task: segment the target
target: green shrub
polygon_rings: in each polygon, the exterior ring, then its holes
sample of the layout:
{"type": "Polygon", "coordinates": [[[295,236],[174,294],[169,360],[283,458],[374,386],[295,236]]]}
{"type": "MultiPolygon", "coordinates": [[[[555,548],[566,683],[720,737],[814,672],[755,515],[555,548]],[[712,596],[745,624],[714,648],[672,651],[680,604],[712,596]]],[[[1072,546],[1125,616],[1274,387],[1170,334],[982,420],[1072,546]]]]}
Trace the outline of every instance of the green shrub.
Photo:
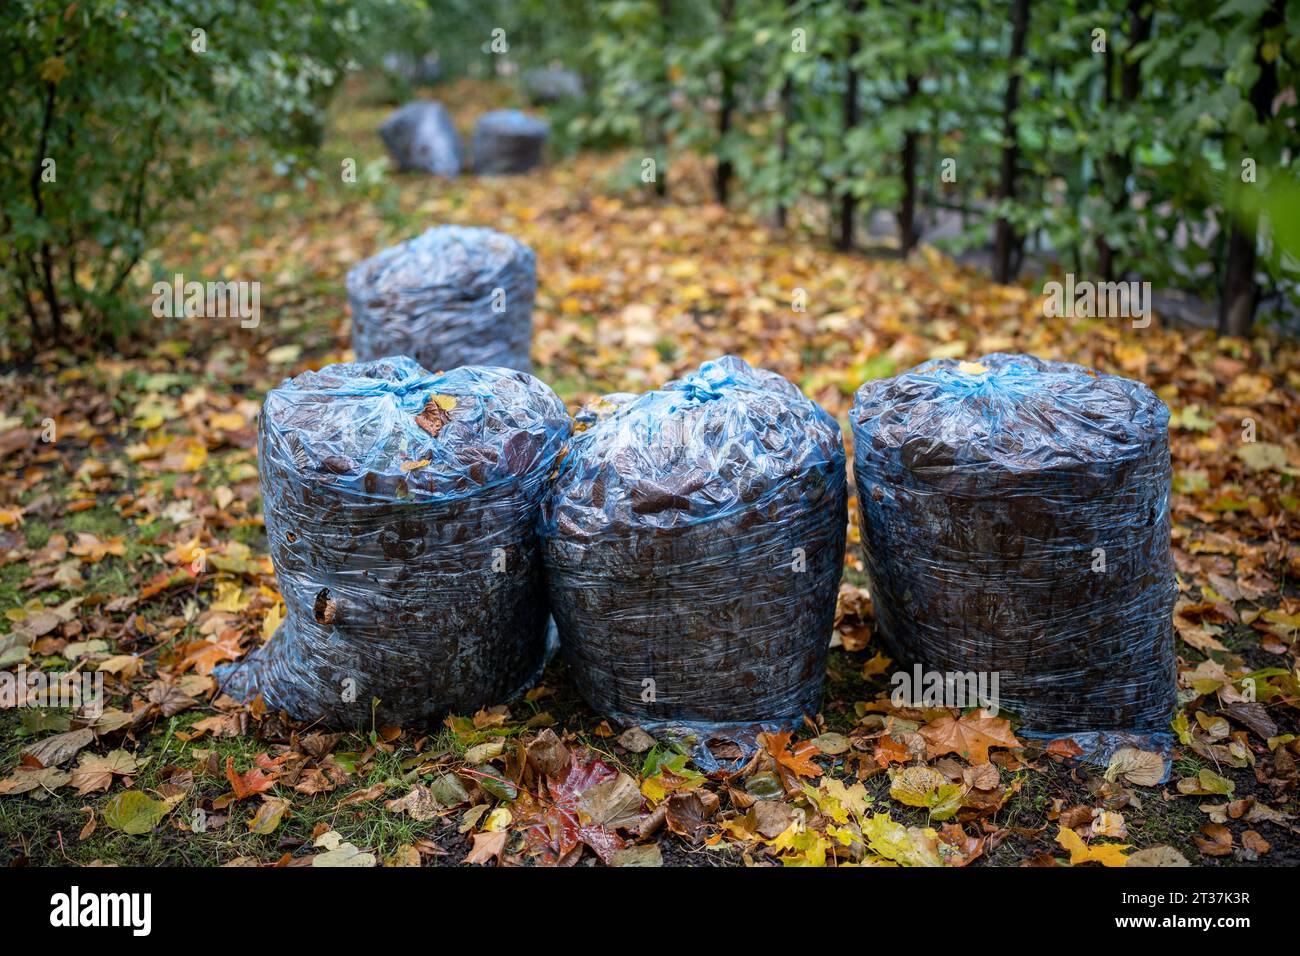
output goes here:
{"type": "Polygon", "coordinates": [[[336,0],[8,0],[0,6],[0,86],[6,91],[0,113],[0,323],[11,354],[51,343],[86,344],[119,338],[146,310],[128,307],[134,267],[163,230],[216,180],[221,167],[238,154],[228,148],[259,136],[289,169],[319,140],[324,108],[346,65],[350,38],[362,28],[358,15],[336,0]]]}

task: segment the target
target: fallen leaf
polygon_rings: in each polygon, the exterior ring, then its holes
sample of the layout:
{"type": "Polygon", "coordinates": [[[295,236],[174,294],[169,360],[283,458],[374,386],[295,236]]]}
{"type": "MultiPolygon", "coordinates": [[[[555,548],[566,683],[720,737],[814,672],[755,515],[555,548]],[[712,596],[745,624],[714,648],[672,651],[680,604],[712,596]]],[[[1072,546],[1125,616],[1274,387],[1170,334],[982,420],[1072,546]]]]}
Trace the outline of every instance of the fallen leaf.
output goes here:
{"type": "Polygon", "coordinates": [[[1108,764],[1104,777],[1110,781],[1121,780],[1135,786],[1157,786],[1165,777],[1165,761],[1162,755],[1133,748],[1120,748],[1114,752],[1108,764]]]}
{"type": "Polygon", "coordinates": [[[927,743],[927,755],[929,759],[949,753],[957,753],[974,764],[989,763],[988,751],[992,747],[1018,748],[1023,746],[1011,730],[1009,721],[991,716],[981,710],[963,716],[956,720],[949,716],[944,716],[918,730],[927,743]]]}
{"type": "Polygon", "coordinates": [[[1124,851],[1131,848],[1128,844],[1098,844],[1088,845],[1076,831],[1063,827],[1058,831],[1057,843],[1070,853],[1071,866],[1089,862],[1096,862],[1108,867],[1125,867],[1128,860],[1124,851]]]}
{"type": "Polygon", "coordinates": [[[497,860],[504,849],[509,833],[505,831],[488,831],[474,834],[472,848],[463,861],[467,864],[485,864],[497,860]]]}
{"type": "Polygon", "coordinates": [[[110,798],[103,811],[103,821],[112,828],[131,835],[139,835],[150,832],[172,810],[172,804],[151,798],[146,794],[138,790],[126,790],[110,798]]]}
{"type": "Polygon", "coordinates": [[[261,835],[267,835],[273,832],[279,825],[290,804],[288,800],[274,797],[264,797],[264,801],[248,824],[249,831],[261,835]]]}

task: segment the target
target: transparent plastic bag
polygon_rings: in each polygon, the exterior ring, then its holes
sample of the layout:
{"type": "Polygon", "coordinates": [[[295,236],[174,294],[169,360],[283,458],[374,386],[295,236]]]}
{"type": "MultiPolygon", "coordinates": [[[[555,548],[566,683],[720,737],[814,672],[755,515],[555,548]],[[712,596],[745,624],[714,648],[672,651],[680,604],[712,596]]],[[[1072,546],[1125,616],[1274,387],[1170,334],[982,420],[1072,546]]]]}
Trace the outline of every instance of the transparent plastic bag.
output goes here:
{"type": "Polygon", "coordinates": [[[549,133],[549,124],[544,120],[529,116],[517,110],[497,110],[483,114],[476,123],[473,142],[474,172],[480,175],[525,173],[541,164],[544,150],[549,133]]]}
{"type": "Polygon", "coordinates": [[[347,275],[347,287],[353,322],[352,342],[357,361],[369,361],[389,355],[408,355],[427,369],[439,370],[471,365],[501,366],[527,371],[531,370],[532,312],[536,290],[536,261],[532,250],[514,238],[489,229],[445,225],[433,228],[355,265],[347,275]]]}
{"type": "Polygon", "coordinates": [[[406,104],[391,114],[379,128],[380,137],[400,171],[421,171],[448,178],[456,177],[460,173],[463,163],[463,151],[459,137],[448,112],[440,103],[432,101],[415,101],[406,104]]]}
{"type": "Polygon", "coordinates": [[[1177,591],[1170,551],[1168,408],[1146,385],[1073,365],[998,353],[973,362],[931,361],[894,378],[870,382],[859,388],[851,418],[861,536],[879,634],[898,665],[946,673],[998,675],[998,707],[1022,717],[1026,734],[1119,740],[1129,733],[1153,747],[1166,744],[1175,701],[1172,609],[1177,591]]]}
{"type": "Polygon", "coordinates": [[[375,717],[399,725],[431,722],[447,711],[468,712],[508,699],[534,682],[543,664],[549,611],[535,532],[539,504],[572,425],[563,404],[547,386],[528,374],[503,368],[460,368],[435,376],[404,356],[363,364],[337,364],[287,380],[267,395],[259,423],[260,469],[266,529],[286,616],[271,641],[217,674],[225,692],[246,700],[260,692],[268,705],[299,719],[355,727],[375,717]]]}
{"type": "Polygon", "coordinates": [[[635,398],[621,394],[583,410],[579,420],[589,426],[574,437],[543,507],[541,529],[549,590],[566,660],[578,689],[596,710],[645,727],[682,726],[716,734],[736,724],[765,721],[794,722],[819,708],[844,553],[847,516],[845,461],[841,432],[834,419],[781,377],[729,356],[702,365],[697,372],[635,398]]]}

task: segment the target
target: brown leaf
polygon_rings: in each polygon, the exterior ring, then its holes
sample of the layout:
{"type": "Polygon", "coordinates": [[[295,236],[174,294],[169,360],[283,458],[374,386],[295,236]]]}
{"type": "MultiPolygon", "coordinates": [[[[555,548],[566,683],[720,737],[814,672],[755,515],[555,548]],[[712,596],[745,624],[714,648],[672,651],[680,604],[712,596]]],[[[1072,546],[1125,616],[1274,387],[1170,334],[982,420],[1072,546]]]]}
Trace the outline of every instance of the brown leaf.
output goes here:
{"type": "Polygon", "coordinates": [[[79,794],[108,789],[112,782],[114,775],[128,776],[137,772],[137,762],[131,754],[123,750],[115,750],[104,756],[93,754],[84,754],[80,759],[78,767],[72,771],[70,782],[77,790],[79,794]]]}
{"type": "Polygon", "coordinates": [[[1271,849],[1271,845],[1263,836],[1253,829],[1247,829],[1242,834],[1242,845],[1259,856],[1267,854],[1271,849]]]}
{"type": "Polygon", "coordinates": [[[694,791],[682,792],[678,791],[668,796],[665,822],[669,830],[690,840],[695,840],[700,830],[706,826],[704,805],[698,793],[694,791]]]}
{"type": "Polygon", "coordinates": [[[399,813],[404,812],[416,821],[425,822],[436,817],[441,807],[430,790],[421,786],[416,786],[403,797],[385,802],[385,808],[391,812],[399,813]]]}
{"type": "Polygon", "coordinates": [[[621,734],[618,739],[618,744],[633,753],[640,754],[646,752],[655,746],[655,739],[640,727],[630,727],[621,734]]]}
{"type": "MultiPolygon", "coordinates": [[[[415,416],[415,423],[433,437],[437,437],[442,429],[451,419],[448,409],[444,407],[446,400],[443,396],[432,396],[422,412],[415,416]],[[439,401],[440,397],[443,401],[439,401]]],[[[454,398],[451,402],[451,407],[455,407],[454,398]]]]}
{"type": "Polygon", "coordinates": [[[70,759],[95,739],[94,731],[88,727],[57,734],[23,748],[22,752],[36,759],[43,767],[55,767],[70,759]]]}
{"type": "Polygon", "coordinates": [[[1046,753],[1051,755],[1069,758],[1082,755],[1085,751],[1072,737],[1063,737],[1052,740],[1046,748],[1046,753]]]}
{"type": "Polygon", "coordinates": [[[551,729],[546,728],[527,746],[527,760],[537,774],[542,777],[559,777],[564,773],[570,762],[570,752],[551,729]]]}
{"type": "Polygon", "coordinates": [[[757,800],[749,811],[752,818],[751,829],[768,839],[774,839],[787,829],[794,817],[794,812],[786,803],[776,800],[757,800]]]}
{"type": "Polygon", "coordinates": [[[1023,746],[1011,730],[1009,721],[989,716],[983,711],[976,711],[955,720],[950,716],[944,716],[921,728],[919,732],[927,743],[927,755],[929,759],[949,753],[956,753],[965,757],[973,764],[989,763],[988,751],[992,747],[1018,748],[1023,746]]]}
{"type": "Polygon", "coordinates": [[[508,836],[508,831],[500,831],[482,832],[473,834],[473,847],[463,862],[469,864],[486,864],[498,858],[504,849],[508,836]]]}
{"type": "Polygon", "coordinates": [[[367,788],[355,791],[338,802],[335,806],[342,808],[376,800],[383,796],[386,790],[386,785],[381,783],[367,788]]]}
{"type": "Polygon", "coordinates": [[[1201,827],[1201,835],[1193,835],[1192,839],[1202,854],[1214,857],[1226,856],[1231,854],[1233,846],[1233,835],[1227,827],[1221,824],[1209,823],[1201,827]]]}

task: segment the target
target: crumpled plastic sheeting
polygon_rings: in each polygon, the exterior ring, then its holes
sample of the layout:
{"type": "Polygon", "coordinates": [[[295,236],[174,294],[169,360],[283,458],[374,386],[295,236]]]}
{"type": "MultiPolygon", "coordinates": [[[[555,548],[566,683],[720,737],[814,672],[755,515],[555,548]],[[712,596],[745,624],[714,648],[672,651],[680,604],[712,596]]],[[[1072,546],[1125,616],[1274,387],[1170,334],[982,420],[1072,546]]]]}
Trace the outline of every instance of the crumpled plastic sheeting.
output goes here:
{"type": "Polygon", "coordinates": [[[534,682],[543,663],[549,614],[536,533],[539,504],[571,426],[565,407],[549,387],[527,374],[502,368],[461,368],[434,376],[405,356],[364,364],[337,364],[287,380],[267,395],[260,419],[260,469],[266,528],[286,617],[270,642],[218,673],[225,692],[245,700],[261,693],[268,705],[298,718],[344,727],[370,723],[372,698],[380,698],[376,718],[400,725],[426,724],[448,711],[467,713],[508,699],[534,682]]]}
{"type": "Polygon", "coordinates": [[[483,114],[476,123],[473,144],[474,172],[481,175],[523,173],[541,164],[544,149],[549,133],[549,124],[544,120],[529,116],[517,110],[497,110],[483,114]]]}
{"type": "Polygon", "coordinates": [[[1175,702],[1172,609],[1177,592],[1170,550],[1170,459],[1167,406],[1144,384],[1073,365],[998,353],[971,363],[933,360],[893,379],[869,382],[858,390],[852,416],[861,536],[877,623],[887,649],[900,664],[942,672],[998,672],[1000,708],[1021,716],[1029,735],[1059,736],[1077,732],[1120,731],[1167,736],[1175,702]],[[1093,570],[1100,548],[1104,549],[1105,573],[1093,570]]]}
{"type": "Polygon", "coordinates": [[[629,401],[625,394],[583,412],[595,421],[575,436],[542,509],[541,531],[551,602],[571,674],[580,692],[596,710],[645,727],[695,725],[708,734],[719,724],[795,720],[818,711],[842,568],[847,519],[847,493],[842,435],[834,419],[783,378],[729,356],[702,365],[697,372],[629,401]]]}
{"type": "Polygon", "coordinates": [[[355,265],[346,276],[352,319],[353,348],[358,361],[369,361],[390,355],[409,355],[427,369],[440,370],[469,365],[501,366],[531,371],[532,311],[537,286],[535,253],[516,239],[490,229],[446,225],[433,228],[355,265]]]}
{"type": "Polygon", "coordinates": [[[381,138],[400,171],[422,171],[449,178],[457,176],[463,164],[463,152],[460,140],[447,110],[440,103],[432,101],[416,101],[406,104],[389,115],[379,130],[381,138]]]}

